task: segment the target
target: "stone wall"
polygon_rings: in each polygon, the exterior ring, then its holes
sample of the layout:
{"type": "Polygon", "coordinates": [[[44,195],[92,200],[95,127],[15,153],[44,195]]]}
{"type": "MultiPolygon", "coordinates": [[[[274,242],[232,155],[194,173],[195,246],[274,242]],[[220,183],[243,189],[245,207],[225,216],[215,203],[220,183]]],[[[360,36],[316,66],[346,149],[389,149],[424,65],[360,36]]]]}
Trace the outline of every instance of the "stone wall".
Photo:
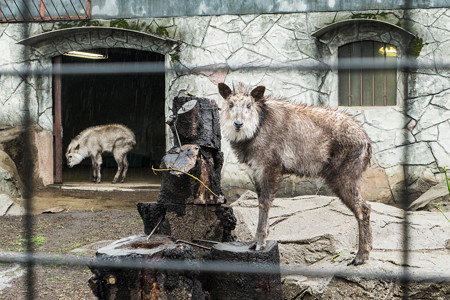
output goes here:
{"type": "MultiPolygon", "coordinates": [[[[217,91],[217,82],[242,82],[253,85],[265,85],[269,94],[280,96],[297,103],[337,106],[337,70],[311,71],[289,69],[239,70],[243,66],[262,65],[275,66],[280,63],[310,64],[337,58],[337,48],[331,43],[322,42],[311,35],[318,30],[333,23],[358,17],[370,18],[409,28],[419,38],[414,50],[418,53],[417,62],[438,62],[449,56],[450,47],[447,40],[450,9],[431,9],[415,9],[405,18],[402,10],[377,11],[296,13],[280,14],[201,16],[125,20],[128,24],[141,26],[144,22],[154,30],[165,27],[168,37],[181,41],[174,52],[134,44],[127,39],[114,40],[115,35],[108,37],[97,36],[95,41],[105,41],[95,46],[116,47],[138,47],[152,51],[160,51],[167,55],[166,63],[180,67],[187,71],[182,73],[170,72],[166,73],[166,113],[173,97],[189,92],[198,96],[212,98],[222,103],[217,91]],[[196,71],[197,66],[229,66],[229,71],[217,70],[196,71]]],[[[398,72],[397,106],[366,108],[352,108],[346,109],[361,122],[373,141],[374,157],[371,171],[367,173],[366,199],[391,203],[398,202],[406,180],[413,200],[430,187],[443,180],[442,168],[450,165],[450,120],[449,70],[434,69],[414,70],[409,73],[398,72]],[[408,96],[404,97],[407,86],[408,96]]],[[[60,29],[61,23],[0,24],[0,44],[4,52],[0,65],[14,67],[29,65],[51,68],[51,56],[69,49],[77,50],[92,47],[92,35],[85,41],[61,38],[29,48],[15,44],[23,37],[60,29]],[[49,51],[49,47],[57,51],[49,51]]],[[[51,104],[52,90],[50,76],[0,76],[0,87],[3,92],[0,96],[0,125],[20,125],[23,99],[25,93],[31,100],[32,119],[48,131],[52,130],[51,104]]],[[[225,163],[223,168],[222,185],[231,200],[243,189],[253,187],[244,167],[238,163],[228,144],[224,142],[225,163]]],[[[320,179],[302,180],[292,177],[286,177],[279,192],[288,195],[329,193],[320,179]]],[[[368,38],[399,43],[402,56],[411,49],[394,36],[377,31],[371,35],[356,36],[354,40],[368,38]]],[[[105,28],[110,25],[110,20],[98,20],[105,28]]],[[[168,148],[172,137],[167,133],[168,148]]]]}

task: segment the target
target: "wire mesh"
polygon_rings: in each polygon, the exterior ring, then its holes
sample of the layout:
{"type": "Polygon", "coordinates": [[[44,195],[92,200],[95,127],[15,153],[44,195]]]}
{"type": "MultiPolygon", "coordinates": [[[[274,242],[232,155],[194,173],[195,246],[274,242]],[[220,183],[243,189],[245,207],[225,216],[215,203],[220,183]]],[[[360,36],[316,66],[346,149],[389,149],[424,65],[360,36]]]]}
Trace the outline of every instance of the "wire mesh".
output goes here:
{"type": "MultiPolygon", "coordinates": [[[[25,253],[0,253],[0,263],[16,263],[23,264],[26,268],[27,297],[33,300],[35,296],[34,289],[35,285],[33,271],[36,265],[94,266],[98,267],[140,269],[150,269],[180,271],[220,272],[253,273],[280,273],[284,275],[300,275],[322,277],[355,277],[373,279],[393,280],[402,282],[403,298],[408,298],[408,285],[412,282],[422,281],[437,282],[450,282],[450,274],[423,273],[419,274],[410,272],[409,263],[409,217],[406,212],[409,202],[408,195],[404,194],[402,201],[402,206],[405,212],[403,218],[403,271],[392,274],[380,273],[376,271],[368,272],[355,269],[321,269],[310,266],[294,265],[296,266],[278,265],[261,268],[253,264],[222,262],[211,262],[199,261],[195,262],[171,261],[158,262],[139,259],[115,261],[107,261],[87,259],[66,255],[56,258],[50,255],[35,253],[31,240],[35,235],[33,231],[33,216],[31,212],[31,202],[33,190],[31,174],[33,169],[33,160],[31,152],[30,132],[31,120],[29,113],[30,98],[25,100],[25,126],[28,130],[24,149],[25,153],[25,173],[31,175],[25,178],[26,191],[24,195],[26,214],[23,220],[24,237],[27,243],[25,253]]],[[[32,76],[55,75],[108,74],[158,74],[168,72],[174,72],[178,74],[194,73],[186,68],[169,67],[162,63],[105,63],[100,65],[80,64],[61,65],[58,69],[31,68],[26,66],[0,67],[0,76],[32,76]]],[[[418,62],[414,59],[404,58],[389,62],[371,59],[361,59],[358,63],[345,59],[335,61],[291,63],[287,64],[282,63],[266,65],[257,64],[242,66],[238,71],[267,70],[277,71],[288,70],[298,70],[305,71],[351,69],[395,69],[407,72],[418,69],[427,70],[450,69],[450,60],[418,62]]],[[[23,11],[18,8],[15,14],[10,6],[17,5],[15,1],[3,1],[12,15],[4,14],[5,10],[2,6],[2,21],[26,21],[30,20],[23,11]]],[[[208,66],[195,66],[195,72],[199,73],[204,71],[231,70],[222,66],[208,66]]],[[[84,13],[83,17],[77,14],[77,18],[88,17],[88,11],[83,7],[84,13]]],[[[404,95],[408,95],[408,87],[405,83],[404,90],[404,95]]],[[[70,13],[71,9],[65,9],[67,18],[70,13]]],[[[56,19],[63,19],[63,16],[58,13],[56,19]]],[[[45,11],[52,15],[46,6],[45,11]]],[[[33,16],[34,12],[29,11],[29,15],[33,16]]],[[[409,13],[406,5],[405,14],[409,13]]],[[[406,150],[404,156],[410,155],[406,150]]],[[[73,6],[73,12],[78,10],[73,6]]]]}

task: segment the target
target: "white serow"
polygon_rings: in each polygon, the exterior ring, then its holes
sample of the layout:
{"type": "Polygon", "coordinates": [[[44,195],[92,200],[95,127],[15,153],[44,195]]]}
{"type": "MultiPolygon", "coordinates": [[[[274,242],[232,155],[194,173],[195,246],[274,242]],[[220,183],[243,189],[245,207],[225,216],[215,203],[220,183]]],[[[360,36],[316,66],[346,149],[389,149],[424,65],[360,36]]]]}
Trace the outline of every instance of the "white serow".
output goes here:
{"type": "Polygon", "coordinates": [[[67,149],[66,156],[68,167],[72,167],[82,162],[86,157],[90,157],[92,161],[93,171],[93,181],[97,183],[101,183],[101,175],[102,153],[107,152],[112,153],[118,166],[118,169],[113,179],[112,183],[116,183],[122,172],[122,178],[121,182],[124,182],[129,164],[127,158],[127,153],[136,145],[135,135],[130,129],[123,125],[117,124],[107,124],[109,125],[94,126],[84,130],[72,140],[67,149]]]}

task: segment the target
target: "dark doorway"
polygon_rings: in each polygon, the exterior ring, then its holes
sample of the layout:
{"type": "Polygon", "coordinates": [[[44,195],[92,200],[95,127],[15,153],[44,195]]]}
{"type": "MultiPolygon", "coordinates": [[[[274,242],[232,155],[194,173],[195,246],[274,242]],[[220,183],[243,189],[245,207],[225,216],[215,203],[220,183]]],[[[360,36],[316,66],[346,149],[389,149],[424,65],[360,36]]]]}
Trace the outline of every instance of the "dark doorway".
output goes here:
{"type": "MultiPolygon", "coordinates": [[[[143,182],[155,182],[156,178],[152,175],[151,166],[158,166],[165,152],[165,117],[164,113],[165,93],[165,74],[117,74],[115,75],[67,75],[61,76],[61,123],[63,132],[62,143],[62,182],[83,181],[89,182],[91,163],[90,159],[85,159],[81,164],[69,169],[66,165],[64,154],[70,141],[83,130],[91,126],[115,123],[126,125],[135,133],[137,145],[128,155],[130,166],[126,182],[134,181],[143,182]]],[[[79,63],[100,64],[111,62],[115,63],[140,62],[164,62],[164,56],[158,53],[118,48],[113,49],[97,49],[107,53],[108,58],[103,60],[92,60],[66,56],[62,56],[61,64],[79,63]]],[[[102,181],[110,182],[116,170],[116,164],[112,155],[104,154],[103,158],[102,173],[102,181]]]]}

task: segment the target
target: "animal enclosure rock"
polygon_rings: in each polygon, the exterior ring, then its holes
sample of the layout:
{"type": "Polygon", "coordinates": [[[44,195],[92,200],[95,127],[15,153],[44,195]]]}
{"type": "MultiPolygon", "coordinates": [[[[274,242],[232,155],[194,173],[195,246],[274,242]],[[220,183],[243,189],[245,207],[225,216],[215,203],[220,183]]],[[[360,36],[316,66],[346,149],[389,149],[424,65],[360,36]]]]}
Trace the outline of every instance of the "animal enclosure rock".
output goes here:
{"type": "Polygon", "coordinates": [[[18,173],[18,171],[14,162],[6,152],[0,150],[0,192],[4,193],[10,196],[10,197],[17,198],[21,197],[24,190],[24,187],[21,179],[18,173]]]}
{"type": "Polygon", "coordinates": [[[430,189],[409,205],[409,209],[414,211],[419,210],[437,211],[437,203],[441,203],[441,207],[443,211],[450,211],[450,198],[448,189],[445,186],[445,184],[438,184],[430,189]]]}
{"type": "MultiPolygon", "coordinates": [[[[53,161],[52,134],[36,125],[35,125],[30,127],[30,139],[31,149],[30,149],[33,160],[34,167],[33,178],[33,184],[37,186],[47,185],[53,183],[53,161]]],[[[24,149],[26,133],[25,128],[20,126],[18,127],[4,128],[0,126],[0,149],[7,153],[14,163],[22,180],[30,174],[25,174],[24,165],[24,149]]]]}
{"type": "MultiPolygon", "coordinates": [[[[269,239],[278,239],[281,264],[300,265],[315,271],[353,271],[363,274],[377,274],[375,279],[365,279],[355,276],[342,278],[338,276],[330,278],[316,278],[309,276],[283,276],[283,287],[286,299],[359,299],[399,299],[400,283],[394,280],[383,279],[383,277],[402,273],[403,220],[404,212],[400,209],[380,203],[370,203],[372,207],[371,221],[373,230],[373,249],[367,262],[359,267],[346,266],[353,256],[351,253],[356,246],[356,222],[351,212],[336,197],[316,196],[312,195],[292,198],[275,198],[270,214],[269,239]]],[[[450,253],[448,247],[450,225],[439,211],[433,212],[409,212],[409,242],[410,256],[408,264],[410,274],[414,276],[437,276],[450,277],[450,267],[447,263],[450,253]]],[[[235,235],[238,240],[250,241],[257,224],[257,197],[255,193],[249,192],[232,204],[237,220],[235,235]]],[[[411,299],[446,299],[450,296],[450,284],[446,282],[430,282],[423,281],[410,283],[411,299]]]]}
{"type": "Polygon", "coordinates": [[[9,195],[1,193],[0,194],[0,218],[1,216],[10,215],[25,215],[25,209],[18,203],[12,199],[11,199],[9,195]]]}

